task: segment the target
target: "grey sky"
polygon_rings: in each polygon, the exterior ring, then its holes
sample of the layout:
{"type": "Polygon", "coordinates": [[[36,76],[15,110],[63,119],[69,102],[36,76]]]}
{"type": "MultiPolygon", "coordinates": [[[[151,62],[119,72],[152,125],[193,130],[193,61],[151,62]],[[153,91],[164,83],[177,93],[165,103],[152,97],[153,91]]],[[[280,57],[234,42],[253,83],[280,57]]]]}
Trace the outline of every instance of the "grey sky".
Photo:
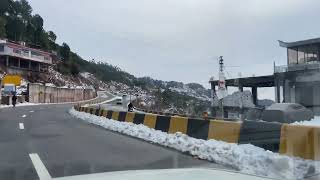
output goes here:
{"type": "Polygon", "coordinates": [[[320,37],[320,25],[317,20],[320,15],[320,0],[200,0],[53,0],[29,0],[35,13],[39,13],[45,19],[45,29],[54,31],[57,35],[59,43],[66,42],[70,45],[71,49],[86,59],[94,59],[108,62],[121,68],[137,76],[149,76],[163,80],[173,80],[185,82],[198,82],[208,87],[208,80],[211,75],[217,77],[217,57],[222,54],[226,60],[227,77],[237,77],[239,71],[244,76],[272,74],[273,70],[273,60],[278,64],[286,64],[286,51],[278,46],[277,40],[292,41],[320,37]]]}

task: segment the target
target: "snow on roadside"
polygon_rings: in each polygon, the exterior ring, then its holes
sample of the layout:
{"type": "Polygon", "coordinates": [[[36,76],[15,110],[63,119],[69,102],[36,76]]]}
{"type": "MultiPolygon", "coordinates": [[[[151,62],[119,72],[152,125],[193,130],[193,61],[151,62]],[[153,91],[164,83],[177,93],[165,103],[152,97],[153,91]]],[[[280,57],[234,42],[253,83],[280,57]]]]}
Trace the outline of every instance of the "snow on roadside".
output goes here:
{"type": "Polygon", "coordinates": [[[68,112],[74,116],[87,122],[101,126],[107,129],[142,139],[154,143],[173,148],[182,152],[187,152],[191,155],[217,163],[235,168],[241,172],[246,173],[274,178],[297,179],[303,178],[306,174],[310,173],[320,166],[319,162],[317,161],[306,160],[280,155],[249,144],[245,145],[241,145],[213,140],[202,140],[193,138],[179,132],[174,134],[170,134],[157,130],[149,128],[141,124],[137,125],[129,122],[121,122],[113,120],[110,120],[104,117],[100,117],[72,109],[68,112]]]}
{"type": "Polygon", "coordinates": [[[291,124],[298,125],[313,126],[320,126],[320,116],[315,116],[313,119],[304,121],[297,121],[291,124]]]}
{"type": "MultiPolygon", "coordinates": [[[[25,103],[20,103],[16,104],[16,107],[23,106],[30,106],[39,105],[39,103],[35,103],[23,102],[25,103]]],[[[0,109],[5,108],[13,107],[13,105],[0,105],[0,109]]]]}
{"type": "Polygon", "coordinates": [[[85,78],[89,78],[90,77],[94,75],[88,72],[81,72],[80,75],[85,78]]]}

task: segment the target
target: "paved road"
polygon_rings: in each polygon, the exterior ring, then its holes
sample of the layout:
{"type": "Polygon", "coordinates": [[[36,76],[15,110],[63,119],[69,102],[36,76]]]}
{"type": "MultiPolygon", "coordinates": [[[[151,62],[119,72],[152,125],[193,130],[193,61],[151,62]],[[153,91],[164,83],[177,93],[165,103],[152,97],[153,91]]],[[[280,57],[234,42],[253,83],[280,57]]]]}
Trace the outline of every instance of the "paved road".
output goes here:
{"type": "Polygon", "coordinates": [[[155,145],[130,137],[109,131],[72,117],[68,112],[72,105],[45,105],[41,106],[35,106],[0,109],[0,179],[10,180],[13,179],[39,179],[29,156],[30,153],[37,153],[50,173],[52,177],[58,177],[83,174],[123,170],[160,168],[191,167],[205,166],[223,168],[220,166],[206,161],[202,161],[176,151],[155,145]],[[19,125],[19,123],[23,123],[24,129],[20,129],[19,125]]]}

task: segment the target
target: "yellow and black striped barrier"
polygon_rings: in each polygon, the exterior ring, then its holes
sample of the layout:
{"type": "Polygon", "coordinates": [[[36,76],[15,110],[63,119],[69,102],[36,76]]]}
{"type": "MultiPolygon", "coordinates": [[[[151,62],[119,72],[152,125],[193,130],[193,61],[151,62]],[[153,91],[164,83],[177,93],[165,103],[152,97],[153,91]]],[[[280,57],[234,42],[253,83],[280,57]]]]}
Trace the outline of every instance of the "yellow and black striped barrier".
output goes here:
{"type": "Polygon", "coordinates": [[[143,124],[148,127],[170,133],[181,132],[195,138],[207,140],[212,139],[219,140],[231,143],[247,144],[249,143],[267,150],[291,156],[295,156],[307,159],[320,160],[320,127],[313,127],[293,125],[258,121],[227,121],[214,119],[206,120],[199,118],[192,118],[177,116],[169,116],[153,114],[146,114],[130,112],[121,112],[85,107],[75,106],[76,110],[93,114],[115,120],[126,122],[131,122],[135,124],[143,124]]]}

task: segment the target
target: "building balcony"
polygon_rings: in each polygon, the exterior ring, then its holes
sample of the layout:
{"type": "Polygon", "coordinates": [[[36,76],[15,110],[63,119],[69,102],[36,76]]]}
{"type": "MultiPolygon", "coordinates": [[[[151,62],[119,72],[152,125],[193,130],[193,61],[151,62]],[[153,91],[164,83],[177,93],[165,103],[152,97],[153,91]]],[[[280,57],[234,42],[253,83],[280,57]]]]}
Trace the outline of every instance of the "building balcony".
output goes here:
{"type": "Polygon", "coordinates": [[[0,39],[0,55],[3,56],[7,56],[19,58],[27,60],[35,61],[40,63],[51,64],[52,64],[52,58],[51,56],[52,54],[41,50],[27,47],[23,45],[12,43],[5,41],[1,41],[0,39]]]}
{"type": "Polygon", "coordinates": [[[274,73],[280,73],[296,71],[309,70],[320,69],[320,62],[314,62],[312,63],[295,64],[284,65],[280,66],[274,66],[274,73]]]}
{"type": "Polygon", "coordinates": [[[0,55],[5,55],[12,56],[24,59],[35,61],[48,64],[52,64],[52,62],[51,58],[46,57],[44,56],[32,55],[31,53],[15,52],[9,52],[3,51],[5,52],[0,52],[0,55]]]}

